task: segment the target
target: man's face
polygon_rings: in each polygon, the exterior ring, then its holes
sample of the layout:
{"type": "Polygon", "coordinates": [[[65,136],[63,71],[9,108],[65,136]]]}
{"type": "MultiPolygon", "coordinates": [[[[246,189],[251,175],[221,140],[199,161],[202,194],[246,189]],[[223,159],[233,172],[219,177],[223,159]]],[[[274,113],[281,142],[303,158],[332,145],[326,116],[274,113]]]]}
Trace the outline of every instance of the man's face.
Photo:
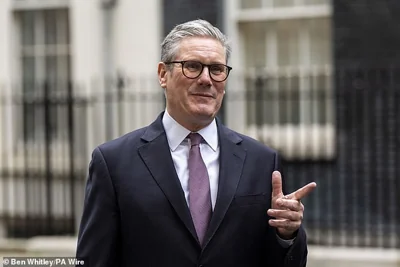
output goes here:
{"type": "MultiPolygon", "coordinates": [[[[208,125],[213,119],[220,108],[223,98],[226,81],[220,82],[216,82],[211,79],[208,68],[205,66],[199,77],[192,79],[185,77],[182,71],[182,64],[172,64],[168,66],[161,62],[158,67],[158,74],[161,87],[165,88],[167,107],[168,113],[179,123],[191,131],[196,131],[208,125]]],[[[226,64],[225,50],[221,43],[213,38],[199,37],[190,37],[182,40],[179,47],[174,61],[197,61],[206,64],[226,64]]]]}

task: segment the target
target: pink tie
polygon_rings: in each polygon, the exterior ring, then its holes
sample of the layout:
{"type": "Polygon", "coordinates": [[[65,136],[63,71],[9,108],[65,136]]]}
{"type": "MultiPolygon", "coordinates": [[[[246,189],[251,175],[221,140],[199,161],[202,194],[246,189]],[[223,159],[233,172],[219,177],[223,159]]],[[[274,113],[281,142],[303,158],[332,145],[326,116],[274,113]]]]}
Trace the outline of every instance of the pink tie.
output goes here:
{"type": "Polygon", "coordinates": [[[191,145],[188,162],[189,174],[189,207],[200,244],[203,245],[205,235],[211,216],[211,200],[209,179],[207,170],[200,153],[200,147],[199,145],[202,139],[201,135],[197,133],[190,133],[189,137],[191,141],[191,145]]]}

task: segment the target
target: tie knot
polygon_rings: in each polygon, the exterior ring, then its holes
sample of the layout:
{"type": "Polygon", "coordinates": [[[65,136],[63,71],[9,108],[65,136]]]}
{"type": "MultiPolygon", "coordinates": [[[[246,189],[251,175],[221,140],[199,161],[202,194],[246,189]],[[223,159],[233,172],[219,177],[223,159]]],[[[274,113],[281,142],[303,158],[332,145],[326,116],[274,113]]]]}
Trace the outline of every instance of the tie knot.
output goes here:
{"type": "Polygon", "coordinates": [[[202,139],[202,136],[200,134],[196,133],[191,133],[190,132],[189,137],[191,141],[191,146],[198,145],[199,145],[202,139]]]}

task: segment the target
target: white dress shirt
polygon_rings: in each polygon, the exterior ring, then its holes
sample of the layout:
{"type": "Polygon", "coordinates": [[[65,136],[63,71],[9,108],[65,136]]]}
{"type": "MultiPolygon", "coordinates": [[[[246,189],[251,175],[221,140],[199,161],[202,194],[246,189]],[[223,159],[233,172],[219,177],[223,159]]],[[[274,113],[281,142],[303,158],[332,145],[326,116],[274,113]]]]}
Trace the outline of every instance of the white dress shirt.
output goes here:
{"type": "MultiPolygon", "coordinates": [[[[188,160],[190,147],[190,140],[187,136],[192,132],[185,128],[173,119],[167,111],[166,109],[162,121],[166,134],[171,154],[177,174],[184,192],[185,198],[189,207],[189,185],[188,160]]],[[[214,211],[218,191],[219,169],[219,157],[220,149],[218,140],[217,127],[215,119],[207,126],[197,132],[202,136],[205,142],[200,143],[200,152],[207,169],[210,182],[210,188],[212,208],[214,211]]],[[[283,240],[277,234],[277,238],[280,244],[284,247],[289,247],[294,241],[294,239],[290,240],[283,240]]]]}
{"type": "MultiPolygon", "coordinates": [[[[189,178],[188,161],[190,147],[190,139],[186,137],[192,132],[182,126],[177,122],[165,111],[162,121],[165,129],[174,165],[183,190],[188,206],[189,204],[189,186],[188,182],[189,178]]],[[[203,137],[204,141],[200,145],[200,150],[202,157],[207,169],[210,183],[210,188],[212,208],[214,210],[218,190],[219,162],[219,149],[217,129],[215,119],[208,126],[198,131],[199,134],[203,137]]]]}

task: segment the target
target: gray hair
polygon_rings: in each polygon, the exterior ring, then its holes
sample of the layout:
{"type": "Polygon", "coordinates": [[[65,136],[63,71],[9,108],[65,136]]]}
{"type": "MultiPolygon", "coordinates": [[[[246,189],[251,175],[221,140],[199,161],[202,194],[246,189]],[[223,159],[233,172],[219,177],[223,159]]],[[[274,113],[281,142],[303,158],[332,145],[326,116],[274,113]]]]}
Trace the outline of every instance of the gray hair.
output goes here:
{"type": "Polygon", "coordinates": [[[161,61],[166,62],[173,61],[176,55],[180,43],[184,38],[191,37],[210,37],[215,39],[221,43],[225,50],[227,63],[230,56],[231,50],[228,39],[218,28],[212,25],[207,21],[199,19],[176,25],[171,31],[165,38],[161,45],[161,61]]]}

